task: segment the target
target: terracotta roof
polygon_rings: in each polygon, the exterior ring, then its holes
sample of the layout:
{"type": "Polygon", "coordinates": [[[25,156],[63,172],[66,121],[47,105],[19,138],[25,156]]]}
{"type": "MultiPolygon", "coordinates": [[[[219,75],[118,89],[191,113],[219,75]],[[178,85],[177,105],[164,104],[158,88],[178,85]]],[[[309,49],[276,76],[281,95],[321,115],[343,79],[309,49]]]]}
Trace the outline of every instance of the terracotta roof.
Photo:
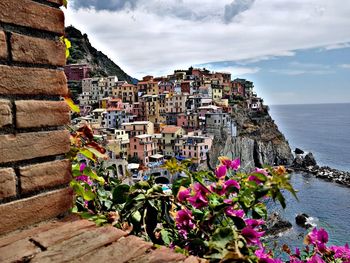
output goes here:
{"type": "Polygon", "coordinates": [[[168,125],[169,126],[165,126],[162,130],[161,132],[164,133],[169,134],[177,132],[180,128],[181,129],[182,128],[178,126],[168,125]]]}

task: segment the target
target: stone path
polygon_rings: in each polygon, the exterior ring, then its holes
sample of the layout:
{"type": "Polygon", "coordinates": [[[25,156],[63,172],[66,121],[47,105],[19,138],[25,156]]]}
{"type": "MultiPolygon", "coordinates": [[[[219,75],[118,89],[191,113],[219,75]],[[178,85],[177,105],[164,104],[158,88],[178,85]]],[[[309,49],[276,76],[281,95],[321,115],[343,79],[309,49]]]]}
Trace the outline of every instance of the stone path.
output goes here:
{"type": "Polygon", "coordinates": [[[155,263],[172,262],[195,263],[202,263],[206,261],[191,256],[187,257],[181,254],[175,253],[170,249],[164,247],[160,248],[156,248],[150,243],[144,241],[137,237],[129,235],[125,232],[110,226],[100,227],[96,227],[94,223],[86,220],[69,219],[69,220],[47,222],[26,230],[18,231],[9,234],[0,238],[0,262],[76,262],[93,263],[111,262],[122,263],[126,262],[141,263],[155,263]]]}

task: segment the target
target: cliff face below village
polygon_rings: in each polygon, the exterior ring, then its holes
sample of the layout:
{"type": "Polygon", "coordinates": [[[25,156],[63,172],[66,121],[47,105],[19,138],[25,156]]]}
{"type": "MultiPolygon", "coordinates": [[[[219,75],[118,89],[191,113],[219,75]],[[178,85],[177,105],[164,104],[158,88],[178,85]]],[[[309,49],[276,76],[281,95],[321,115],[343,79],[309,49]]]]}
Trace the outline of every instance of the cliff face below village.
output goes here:
{"type": "Polygon", "coordinates": [[[135,82],[135,79],[130,76],[126,73],[116,64],[109,58],[103,53],[94,48],[91,44],[86,34],[82,34],[79,30],[72,26],[70,26],[65,29],[66,38],[70,41],[72,46],[70,49],[70,56],[67,61],[67,64],[89,64],[91,67],[91,71],[90,73],[91,77],[97,76],[101,77],[112,76],[117,76],[119,80],[126,81],[129,83],[135,82]]]}
{"type": "Polygon", "coordinates": [[[289,165],[293,162],[293,157],[291,149],[283,134],[281,133],[269,114],[266,106],[264,112],[252,112],[248,110],[244,102],[238,102],[234,107],[232,117],[237,122],[237,137],[230,137],[226,131],[222,131],[220,137],[214,137],[213,147],[209,155],[211,167],[215,167],[217,158],[220,156],[227,156],[233,158],[240,158],[242,168],[248,171],[255,167],[261,167],[264,165],[289,165]]]}

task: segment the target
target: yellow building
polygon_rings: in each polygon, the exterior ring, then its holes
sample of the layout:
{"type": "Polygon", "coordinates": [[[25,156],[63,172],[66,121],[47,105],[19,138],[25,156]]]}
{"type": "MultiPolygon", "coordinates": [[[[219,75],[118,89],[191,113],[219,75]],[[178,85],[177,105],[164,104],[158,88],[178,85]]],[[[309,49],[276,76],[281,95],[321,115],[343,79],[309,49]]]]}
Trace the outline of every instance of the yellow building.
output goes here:
{"type": "Polygon", "coordinates": [[[178,126],[168,125],[163,127],[161,131],[162,137],[162,146],[161,146],[163,153],[163,155],[168,156],[175,156],[174,149],[175,151],[175,144],[176,140],[180,138],[185,134],[185,130],[178,126]]]}
{"type": "Polygon", "coordinates": [[[124,84],[116,86],[112,88],[112,93],[115,98],[121,98],[123,102],[127,102],[131,103],[136,102],[137,96],[137,87],[134,85],[126,83],[124,83],[124,84]]]}

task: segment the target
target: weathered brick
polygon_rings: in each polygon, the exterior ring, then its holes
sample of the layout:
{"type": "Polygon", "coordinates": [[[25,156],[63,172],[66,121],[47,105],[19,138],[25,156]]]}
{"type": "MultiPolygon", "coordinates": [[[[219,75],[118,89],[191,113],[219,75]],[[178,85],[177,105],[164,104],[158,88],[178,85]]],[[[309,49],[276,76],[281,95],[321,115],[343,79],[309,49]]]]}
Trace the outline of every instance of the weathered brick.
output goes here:
{"type": "Polygon", "coordinates": [[[176,253],[172,250],[168,248],[162,247],[154,250],[149,253],[136,257],[129,261],[127,262],[134,263],[140,262],[147,263],[151,263],[170,262],[183,262],[186,258],[186,256],[182,254],[176,253]]]}
{"type": "Polygon", "coordinates": [[[3,168],[5,169],[0,169],[0,199],[1,199],[14,196],[16,195],[16,178],[15,171],[11,168],[3,168]]]}
{"type": "Polygon", "coordinates": [[[20,94],[37,95],[60,95],[64,96],[68,94],[67,81],[64,73],[62,70],[58,70],[35,68],[10,67],[4,65],[0,65],[0,74],[1,78],[0,85],[0,94],[11,94],[16,95],[20,94]]]}
{"type": "Polygon", "coordinates": [[[68,188],[58,190],[45,193],[32,197],[0,205],[0,213],[1,217],[0,224],[0,235],[12,231],[16,229],[55,217],[66,212],[71,208],[73,201],[73,194],[72,189],[68,188]]]}
{"type": "Polygon", "coordinates": [[[63,101],[47,101],[27,100],[15,101],[16,109],[16,123],[18,128],[38,127],[47,126],[58,126],[68,124],[70,121],[69,106],[63,101]]]}
{"type": "Polygon", "coordinates": [[[0,100],[0,128],[5,126],[8,125],[12,124],[12,119],[11,102],[8,100],[0,100]]]}
{"type": "Polygon", "coordinates": [[[92,251],[105,246],[117,240],[123,236],[127,235],[127,233],[115,228],[116,227],[109,226],[105,227],[102,227],[89,230],[77,236],[71,238],[67,240],[50,247],[45,251],[41,253],[36,255],[31,261],[33,263],[38,262],[42,263],[49,262],[74,262],[75,259],[84,255],[92,251]]]}
{"type": "Polygon", "coordinates": [[[116,242],[112,243],[111,245],[104,248],[99,249],[96,251],[92,251],[80,258],[75,260],[75,263],[81,262],[88,263],[99,262],[97,261],[106,262],[112,262],[118,259],[118,263],[124,263],[128,262],[132,259],[143,255],[152,248],[152,243],[145,242],[141,238],[134,236],[130,236],[121,238],[116,242]]]}
{"type": "Polygon", "coordinates": [[[32,158],[48,156],[66,153],[69,151],[70,145],[69,132],[65,130],[59,131],[40,132],[24,133],[20,133],[16,135],[9,134],[5,135],[0,135],[0,163],[10,162],[22,160],[32,159],[32,158]]]}
{"type": "Polygon", "coordinates": [[[57,8],[52,7],[28,0],[12,0],[10,1],[0,1],[0,21],[4,22],[33,28],[53,32],[63,36],[64,33],[64,16],[63,11],[57,8]]]}
{"type": "Polygon", "coordinates": [[[33,240],[41,244],[43,247],[48,248],[52,246],[60,243],[66,240],[68,240],[84,232],[91,230],[92,228],[96,228],[96,224],[94,222],[86,220],[77,220],[79,221],[67,222],[60,226],[51,229],[47,231],[44,231],[33,236],[32,237],[33,240]]]}
{"type": "Polygon", "coordinates": [[[22,239],[10,244],[3,247],[0,247],[0,262],[26,262],[25,258],[30,257],[41,251],[39,247],[38,247],[34,244],[28,239],[22,239]]]}
{"type": "Polygon", "coordinates": [[[11,37],[12,57],[14,61],[30,63],[47,64],[58,66],[64,66],[66,61],[65,52],[65,45],[61,41],[57,40],[56,41],[27,36],[13,33],[11,37]]]}
{"type": "Polygon", "coordinates": [[[20,169],[20,173],[21,189],[22,193],[26,193],[37,190],[43,189],[49,187],[66,184],[70,182],[71,178],[71,163],[67,160],[58,160],[60,161],[48,162],[22,167],[20,169]]]}
{"type": "Polygon", "coordinates": [[[4,31],[0,31],[0,58],[2,59],[6,59],[7,57],[7,48],[6,37],[4,31]]]}

